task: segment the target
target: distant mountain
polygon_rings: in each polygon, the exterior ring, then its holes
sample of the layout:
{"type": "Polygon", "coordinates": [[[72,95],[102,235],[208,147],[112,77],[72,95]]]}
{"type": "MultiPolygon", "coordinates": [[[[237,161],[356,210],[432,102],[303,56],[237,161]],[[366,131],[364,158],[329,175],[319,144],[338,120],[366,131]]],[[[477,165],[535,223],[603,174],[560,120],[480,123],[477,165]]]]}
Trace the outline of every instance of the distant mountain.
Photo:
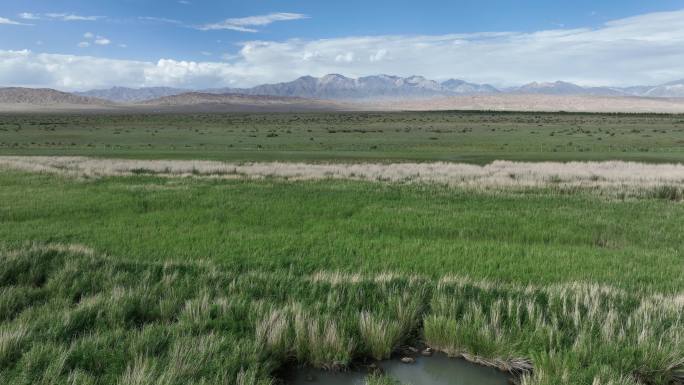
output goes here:
{"type": "Polygon", "coordinates": [[[369,101],[426,99],[438,97],[490,95],[505,94],[523,95],[590,96],[607,96],[611,97],[626,96],[672,98],[684,97],[684,80],[677,81],[657,86],[611,87],[583,87],[572,83],[560,81],[552,82],[535,82],[516,87],[499,89],[487,84],[470,83],[462,80],[454,79],[439,82],[420,76],[403,77],[388,75],[367,76],[354,79],[337,74],[331,74],[320,77],[304,76],[293,81],[271,84],[265,84],[250,88],[222,88],[199,90],[186,90],[177,88],[161,87],[134,88],[118,87],[74,93],[75,96],[100,99],[123,104],[138,103],[193,92],[206,94],[255,96],[296,97],[310,99],[346,101],[369,101]]]}
{"type": "MultiPolygon", "coordinates": [[[[376,99],[329,100],[286,96],[251,95],[232,93],[187,92],[134,103],[119,104],[95,98],[75,95],[50,89],[0,88],[0,112],[115,112],[175,113],[278,112],[332,111],[443,110],[574,111],[610,112],[684,112],[684,98],[670,97],[681,91],[684,82],[675,82],[653,87],[632,87],[620,89],[600,88],[585,88],[564,82],[530,84],[516,89],[498,90],[454,80],[435,82],[419,77],[404,78],[388,76],[375,76],[355,80],[336,76],[320,78],[309,78],[304,81],[272,85],[276,91],[297,94],[316,94],[355,95],[376,95],[376,99]],[[440,96],[445,88],[462,94],[440,96]],[[397,97],[393,95],[437,95],[433,97],[397,97]],[[608,95],[591,95],[590,92],[608,92],[608,95]],[[367,91],[363,94],[358,90],[361,86],[367,91]],[[637,92],[649,96],[636,96],[637,92]],[[614,96],[613,92],[626,96],[614,96]]],[[[257,92],[270,91],[267,86],[261,86],[257,92]]]]}
{"type": "Polygon", "coordinates": [[[475,84],[453,79],[441,83],[421,76],[402,77],[387,75],[370,76],[353,79],[337,74],[330,74],[319,78],[310,76],[305,76],[289,82],[262,85],[246,89],[232,89],[228,88],[207,90],[205,92],[218,93],[236,93],[248,95],[266,95],[341,100],[388,99],[421,98],[439,96],[451,96],[499,93],[493,86],[475,84]]]}
{"type": "Polygon", "coordinates": [[[643,92],[642,92],[640,96],[657,97],[684,97],[684,80],[680,80],[649,88],[643,92]]]}
{"type": "Polygon", "coordinates": [[[623,96],[628,95],[625,91],[616,88],[602,87],[584,87],[571,83],[560,81],[554,82],[542,82],[544,83],[535,82],[524,85],[520,87],[509,88],[504,91],[508,93],[535,95],[579,95],[602,96],[623,96]]]}
{"type": "Polygon", "coordinates": [[[502,92],[494,87],[490,85],[486,84],[479,84],[469,83],[462,80],[452,79],[442,82],[441,85],[446,89],[457,94],[464,95],[496,94],[502,92]]]}
{"type": "Polygon", "coordinates": [[[75,92],[76,95],[89,97],[93,97],[120,103],[132,103],[159,98],[162,97],[175,95],[187,92],[189,90],[175,88],[163,87],[128,88],[128,87],[112,87],[114,88],[93,90],[82,92],[75,92]]]}
{"type": "Polygon", "coordinates": [[[563,95],[579,95],[602,96],[631,96],[646,97],[675,98],[684,97],[684,80],[680,80],[657,86],[611,87],[583,87],[570,83],[559,81],[551,83],[531,83],[515,88],[506,89],[505,92],[517,94],[563,95]]]}
{"type": "Polygon", "coordinates": [[[560,95],[580,94],[584,92],[584,88],[574,84],[560,81],[555,82],[534,82],[515,88],[511,88],[507,90],[509,93],[528,94],[560,95]]]}
{"type": "Polygon", "coordinates": [[[9,88],[0,88],[0,104],[21,104],[41,106],[66,105],[74,105],[95,106],[100,105],[104,106],[110,104],[107,101],[95,98],[76,95],[51,89],[37,89],[27,88],[11,87],[9,88]]]}

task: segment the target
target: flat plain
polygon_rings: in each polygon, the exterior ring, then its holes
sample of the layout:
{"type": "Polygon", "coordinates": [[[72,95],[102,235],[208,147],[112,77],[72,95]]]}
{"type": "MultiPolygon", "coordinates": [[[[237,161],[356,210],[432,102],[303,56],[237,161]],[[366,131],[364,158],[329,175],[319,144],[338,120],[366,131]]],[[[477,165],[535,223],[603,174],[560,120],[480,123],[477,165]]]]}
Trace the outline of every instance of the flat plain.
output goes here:
{"type": "Polygon", "coordinates": [[[425,344],[454,356],[509,371],[520,384],[665,385],[684,384],[684,175],[679,164],[684,156],[684,116],[652,115],[443,112],[435,113],[337,113],[182,115],[7,115],[0,118],[0,381],[4,384],[278,384],[280,369],[295,364],[335,370],[390,357],[406,345],[425,344]],[[275,161],[296,168],[338,167],[308,179],[254,168],[275,161]],[[463,177],[505,165],[504,182],[463,185],[463,177]],[[391,178],[386,170],[411,166],[424,178],[391,178]],[[229,161],[228,172],[207,163],[177,163],[173,160],[229,161]],[[427,178],[446,165],[456,168],[445,180],[427,178]],[[348,172],[350,167],[373,167],[373,173],[348,172]],[[536,183],[518,183],[523,178],[538,178],[536,183]]]}
{"type": "Polygon", "coordinates": [[[621,114],[453,112],[352,113],[174,114],[10,114],[0,115],[0,155],[81,155],[111,158],[125,157],[143,159],[209,159],[239,161],[439,161],[486,163],[496,160],[561,161],[578,160],[628,160],[652,162],[678,162],[684,159],[684,115],[648,114],[621,114]]]}

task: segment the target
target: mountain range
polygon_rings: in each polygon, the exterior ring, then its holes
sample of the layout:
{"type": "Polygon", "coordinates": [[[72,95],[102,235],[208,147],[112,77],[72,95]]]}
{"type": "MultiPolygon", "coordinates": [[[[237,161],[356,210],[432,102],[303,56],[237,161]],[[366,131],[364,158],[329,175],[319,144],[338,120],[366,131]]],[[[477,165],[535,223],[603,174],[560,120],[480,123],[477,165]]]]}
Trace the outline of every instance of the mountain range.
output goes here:
{"type": "MultiPolygon", "coordinates": [[[[304,98],[255,95],[202,93],[198,92],[185,92],[174,95],[164,96],[149,100],[122,103],[89,96],[82,96],[50,89],[41,89],[10,87],[0,89],[0,112],[122,112],[126,113],[137,112],[273,112],[337,111],[348,108],[340,103],[330,100],[308,99],[304,98]]],[[[115,95],[134,95],[130,91],[117,88],[115,95]]],[[[144,90],[149,96],[151,90],[144,90]]],[[[156,91],[166,92],[157,88],[156,91]]]]}
{"type": "MultiPolygon", "coordinates": [[[[75,95],[50,89],[0,88],[0,113],[9,112],[32,113],[36,112],[103,113],[161,113],[294,112],[331,111],[398,111],[463,110],[531,111],[614,112],[684,113],[684,98],[644,97],[633,96],[565,95],[560,92],[578,92],[576,87],[565,85],[543,85],[536,84],[519,91],[507,90],[494,93],[468,94],[453,96],[437,96],[426,98],[417,98],[362,100],[338,100],[305,98],[285,96],[251,95],[226,93],[188,92],[144,101],[119,103],[97,98],[75,95]]],[[[668,91],[680,88],[675,84],[670,84],[663,90],[668,91]]],[[[641,92],[657,93],[662,91],[652,88],[641,92]]],[[[464,87],[462,83],[454,87],[464,87]]]]}
{"type": "Polygon", "coordinates": [[[441,81],[430,80],[421,76],[404,77],[385,75],[367,76],[354,79],[337,74],[331,74],[321,77],[305,76],[289,82],[261,85],[250,88],[222,88],[197,90],[161,87],[134,88],[118,87],[73,93],[79,96],[97,98],[122,103],[133,103],[192,92],[216,94],[232,94],[270,96],[350,101],[421,99],[436,97],[507,94],[530,95],[578,95],[601,96],[628,96],[670,98],[684,97],[684,80],[677,81],[656,86],[612,87],[584,87],[571,83],[561,81],[542,83],[534,82],[520,86],[500,89],[488,84],[478,84],[456,79],[441,81]]]}

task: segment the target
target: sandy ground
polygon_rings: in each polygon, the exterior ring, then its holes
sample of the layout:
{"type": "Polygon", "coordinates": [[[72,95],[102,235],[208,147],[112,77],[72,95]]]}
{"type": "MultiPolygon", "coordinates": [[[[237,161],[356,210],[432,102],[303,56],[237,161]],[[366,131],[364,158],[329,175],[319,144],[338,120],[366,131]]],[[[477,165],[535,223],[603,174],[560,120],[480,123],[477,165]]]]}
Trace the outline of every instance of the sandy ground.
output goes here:
{"type": "Polygon", "coordinates": [[[186,104],[164,103],[160,105],[148,104],[77,105],[71,104],[34,105],[28,104],[0,104],[0,112],[9,113],[57,113],[61,112],[108,113],[146,113],[155,112],[164,113],[231,112],[295,112],[318,111],[418,111],[441,110],[489,110],[493,111],[596,112],[651,113],[684,113],[684,98],[605,97],[595,96],[510,95],[482,95],[413,100],[335,102],[331,101],[302,100],[282,101],[252,101],[242,102],[238,100],[222,102],[214,100],[210,101],[199,101],[189,98],[186,104]]]}
{"type": "Polygon", "coordinates": [[[555,112],[559,111],[576,112],[614,112],[637,113],[684,113],[684,98],[659,98],[625,97],[575,96],[527,95],[483,95],[481,96],[468,96],[441,98],[423,100],[382,102],[369,103],[367,107],[380,110],[409,110],[413,111],[432,110],[482,110],[505,111],[534,111],[555,112]]]}

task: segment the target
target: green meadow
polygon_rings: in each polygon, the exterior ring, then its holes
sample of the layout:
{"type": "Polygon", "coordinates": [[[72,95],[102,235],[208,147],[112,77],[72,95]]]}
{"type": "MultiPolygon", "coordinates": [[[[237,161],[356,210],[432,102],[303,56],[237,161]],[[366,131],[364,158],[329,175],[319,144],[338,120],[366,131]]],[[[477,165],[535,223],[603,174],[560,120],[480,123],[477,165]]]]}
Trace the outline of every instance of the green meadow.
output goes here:
{"type": "Polygon", "coordinates": [[[6,172],[0,174],[1,239],[12,248],[19,248],[28,241],[44,243],[82,244],[104,253],[140,261],[208,261],[240,269],[284,269],[306,275],[322,270],[377,273],[389,271],[438,277],[449,274],[521,284],[547,284],[569,281],[599,282],[632,290],[676,293],[684,288],[684,261],[681,246],[684,242],[684,205],[665,199],[634,199],[620,200],[598,197],[591,193],[562,194],[552,190],[473,192],[444,186],[350,181],[215,180],[210,178],[159,178],[144,176],[78,180],[49,175],[6,172]]]}
{"type": "MultiPolygon", "coordinates": [[[[618,196],[587,188],[530,187],[469,189],[438,184],[330,179],[302,180],[143,175],[86,177],[0,169],[0,384],[49,384],[144,385],[280,384],[280,371],[293,365],[338,370],[395,356],[400,348],[425,344],[446,353],[511,373],[520,385],[683,385],[684,381],[684,209],[680,194],[618,196]]],[[[448,113],[201,115],[184,116],[18,115],[0,117],[0,154],[87,155],[96,157],[326,161],[460,160],[480,163],[495,159],[558,160],[613,159],[676,162],[684,155],[684,117],[661,115],[448,113]]],[[[372,377],[368,383],[394,383],[390,378],[372,377]]]]}
{"type": "Polygon", "coordinates": [[[684,160],[684,115],[466,112],[419,112],[379,113],[282,113],[260,114],[195,114],[67,115],[16,114],[0,116],[0,155],[78,155],[151,159],[209,159],[239,161],[358,161],[439,160],[478,163],[486,163],[495,160],[628,160],[654,162],[679,162],[684,160]]]}

